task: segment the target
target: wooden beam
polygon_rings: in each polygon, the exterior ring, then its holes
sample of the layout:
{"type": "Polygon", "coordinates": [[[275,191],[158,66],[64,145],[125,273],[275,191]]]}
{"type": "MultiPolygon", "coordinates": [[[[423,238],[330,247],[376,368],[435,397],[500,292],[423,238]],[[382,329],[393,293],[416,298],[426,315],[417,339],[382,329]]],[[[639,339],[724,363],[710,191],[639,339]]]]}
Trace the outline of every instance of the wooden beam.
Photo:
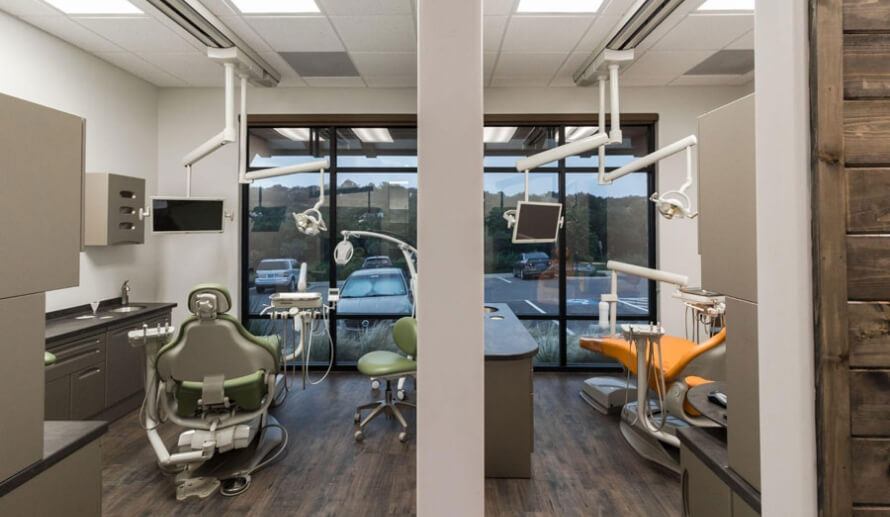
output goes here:
{"type": "Polygon", "coordinates": [[[861,31],[886,30],[890,25],[890,0],[846,0],[843,4],[843,18],[844,30],[849,31],[861,31]]]}
{"type": "MultiPolygon", "coordinates": [[[[851,370],[850,375],[851,397],[851,419],[852,435],[857,436],[890,436],[890,370],[851,370]]],[[[888,464],[890,468],[890,458],[885,458],[888,464]]]]}
{"type": "MultiPolygon", "coordinates": [[[[864,505],[890,505],[890,463],[890,439],[870,438],[854,438],[852,441],[853,461],[856,467],[853,473],[853,494],[856,501],[864,505]]],[[[850,514],[849,510],[843,515],[850,514]]]]}
{"type": "Polygon", "coordinates": [[[851,367],[882,368],[890,368],[890,303],[868,303],[852,302],[848,305],[849,323],[850,363],[851,367]]]}
{"type": "Polygon", "coordinates": [[[847,240],[847,271],[848,283],[847,287],[849,299],[856,301],[885,301],[890,300],[890,235],[848,235],[847,240]]]}
{"type": "Polygon", "coordinates": [[[844,103],[842,123],[844,128],[845,150],[845,163],[852,166],[868,166],[872,167],[890,164],[890,100],[849,100],[844,103]]]}
{"type": "Polygon", "coordinates": [[[845,97],[849,99],[872,98],[890,98],[890,34],[846,34],[845,38],[844,59],[844,83],[845,97]]]}
{"type": "Polygon", "coordinates": [[[850,467],[851,455],[850,447],[847,298],[846,257],[846,185],[843,166],[844,151],[843,116],[843,49],[842,0],[811,0],[810,11],[812,190],[815,343],[816,349],[816,414],[819,511],[822,516],[848,515],[852,508],[852,497],[850,467]]]}
{"type": "Polygon", "coordinates": [[[848,217],[847,215],[848,233],[890,233],[890,198],[887,194],[890,190],[890,168],[864,169],[855,169],[847,169],[848,217]]]}

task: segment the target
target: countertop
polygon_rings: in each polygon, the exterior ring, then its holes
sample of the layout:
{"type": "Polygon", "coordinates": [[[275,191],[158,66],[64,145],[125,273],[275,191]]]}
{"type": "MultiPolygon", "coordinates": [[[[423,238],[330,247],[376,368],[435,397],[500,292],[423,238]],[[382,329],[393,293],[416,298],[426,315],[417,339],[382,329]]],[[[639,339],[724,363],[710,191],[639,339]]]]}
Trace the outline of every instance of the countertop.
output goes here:
{"type": "Polygon", "coordinates": [[[102,301],[97,311],[97,316],[112,316],[105,319],[95,318],[78,320],[74,317],[93,313],[88,305],[47,313],[46,318],[45,339],[47,344],[80,334],[87,334],[130,321],[145,319],[146,316],[167,311],[177,306],[177,303],[164,303],[130,302],[130,306],[144,306],[144,309],[128,313],[117,313],[109,312],[110,310],[121,306],[120,299],[102,301]]]}
{"type": "Polygon", "coordinates": [[[29,466],[7,479],[0,481],[0,497],[10,492],[51,467],[86,445],[101,437],[107,431],[108,425],[105,421],[45,421],[44,426],[44,450],[42,459],[29,466]]]}
{"type": "Polygon", "coordinates": [[[514,314],[507,304],[499,303],[488,303],[484,305],[498,310],[492,312],[484,311],[485,323],[485,360],[516,360],[535,356],[538,352],[538,345],[521,321],[514,314]]]}
{"type": "Polygon", "coordinates": [[[737,494],[753,509],[760,513],[761,509],[761,499],[759,491],[728,466],[728,455],[725,428],[706,428],[690,426],[678,429],[677,434],[682,446],[689,450],[725,483],[733,492],[737,494]]]}

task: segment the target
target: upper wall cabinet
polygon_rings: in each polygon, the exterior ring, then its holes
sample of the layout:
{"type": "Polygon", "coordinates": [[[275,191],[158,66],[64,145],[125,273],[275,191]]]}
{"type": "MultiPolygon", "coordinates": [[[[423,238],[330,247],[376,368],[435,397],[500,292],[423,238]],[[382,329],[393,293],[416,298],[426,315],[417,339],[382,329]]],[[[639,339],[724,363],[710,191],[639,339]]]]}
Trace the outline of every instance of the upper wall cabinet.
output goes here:
{"type": "Polygon", "coordinates": [[[144,221],[139,218],[139,210],[145,206],[145,179],[105,173],[90,173],[86,175],[85,246],[103,246],[121,244],[142,244],[144,240],[144,221]]]}
{"type": "Polygon", "coordinates": [[[16,98],[0,94],[0,208],[0,298],[16,296],[75,286],[79,284],[79,253],[82,248],[85,120],[81,118],[16,98]]]}

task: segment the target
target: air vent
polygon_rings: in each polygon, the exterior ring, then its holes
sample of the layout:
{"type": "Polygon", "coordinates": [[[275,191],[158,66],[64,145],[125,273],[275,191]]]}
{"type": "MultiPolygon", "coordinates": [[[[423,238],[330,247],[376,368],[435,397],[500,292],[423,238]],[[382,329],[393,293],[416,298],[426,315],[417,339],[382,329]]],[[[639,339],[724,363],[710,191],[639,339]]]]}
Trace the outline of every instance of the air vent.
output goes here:
{"type": "Polygon", "coordinates": [[[356,77],[360,75],[346,52],[281,52],[280,56],[302,77],[356,77]]]}
{"type": "Polygon", "coordinates": [[[754,58],[754,50],[735,49],[733,50],[722,50],[717,52],[700,63],[685,73],[688,76],[713,75],[743,75],[752,71],[755,65],[754,58]]]}

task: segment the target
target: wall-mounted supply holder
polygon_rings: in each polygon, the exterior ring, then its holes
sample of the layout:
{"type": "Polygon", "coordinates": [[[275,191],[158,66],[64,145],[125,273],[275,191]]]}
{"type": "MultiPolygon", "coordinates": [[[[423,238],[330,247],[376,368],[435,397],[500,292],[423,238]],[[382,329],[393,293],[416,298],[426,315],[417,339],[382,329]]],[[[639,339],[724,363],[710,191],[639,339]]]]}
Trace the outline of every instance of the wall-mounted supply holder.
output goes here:
{"type": "Polygon", "coordinates": [[[146,201],[145,196],[145,179],[109,173],[87,173],[85,185],[85,220],[84,245],[89,246],[104,246],[122,244],[144,244],[144,222],[142,216],[146,201]]]}

